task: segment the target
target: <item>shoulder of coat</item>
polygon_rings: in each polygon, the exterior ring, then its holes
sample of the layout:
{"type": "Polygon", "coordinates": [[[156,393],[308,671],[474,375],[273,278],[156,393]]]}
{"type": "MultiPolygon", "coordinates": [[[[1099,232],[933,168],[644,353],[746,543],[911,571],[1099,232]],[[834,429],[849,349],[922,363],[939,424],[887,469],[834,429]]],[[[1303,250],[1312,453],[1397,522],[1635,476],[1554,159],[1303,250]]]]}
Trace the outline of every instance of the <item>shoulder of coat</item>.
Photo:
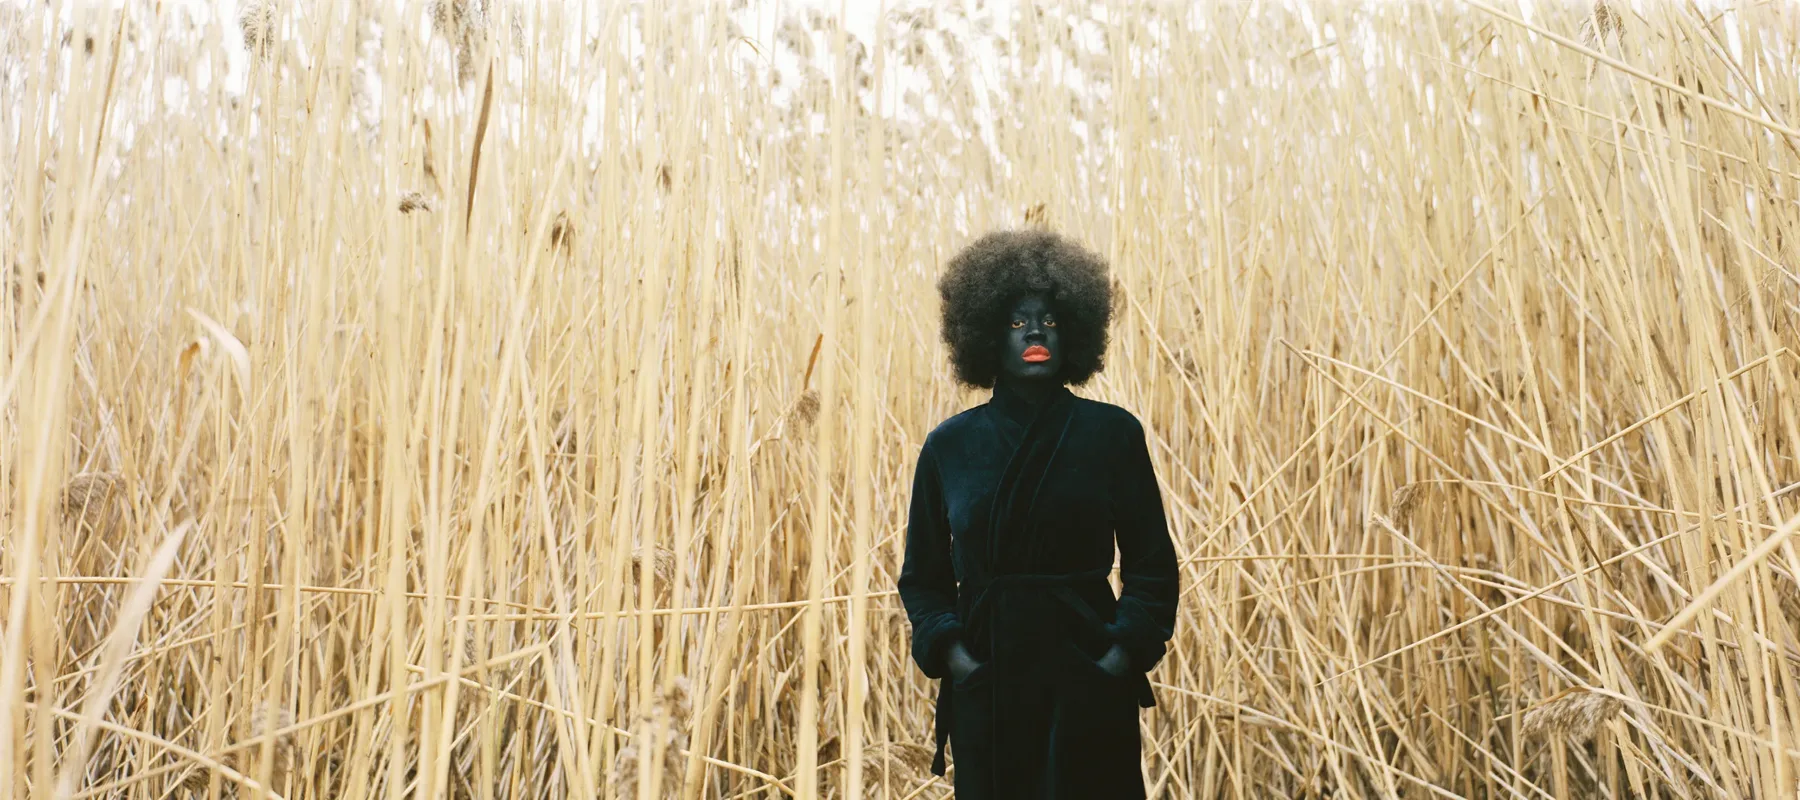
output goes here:
{"type": "Polygon", "coordinates": [[[1142,424],[1134,414],[1123,407],[1102,401],[1083,398],[1078,398],[1079,403],[1087,409],[1089,415],[1095,419],[1110,426],[1117,426],[1118,432],[1125,433],[1142,430],[1142,424]]]}
{"type": "Polygon", "coordinates": [[[940,423],[927,435],[926,441],[927,445],[934,439],[941,438],[948,435],[954,435],[959,431],[968,427],[974,420],[977,414],[987,407],[984,403],[965,410],[946,419],[940,423]]]}

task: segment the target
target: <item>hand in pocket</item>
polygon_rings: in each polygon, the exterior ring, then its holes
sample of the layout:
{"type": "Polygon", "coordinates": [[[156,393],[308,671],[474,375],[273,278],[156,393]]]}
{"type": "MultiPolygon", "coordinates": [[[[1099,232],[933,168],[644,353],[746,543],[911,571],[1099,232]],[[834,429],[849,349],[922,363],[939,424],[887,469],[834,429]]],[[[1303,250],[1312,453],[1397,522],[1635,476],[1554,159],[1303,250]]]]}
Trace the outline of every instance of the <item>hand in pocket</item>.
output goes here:
{"type": "Polygon", "coordinates": [[[962,643],[958,642],[951,646],[949,657],[949,666],[953,682],[959,683],[963,682],[985,664],[975,660],[962,643]]]}
{"type": "Polygon", "coordinates": [[[1122,678],[1128,676],[1130,667],[1128,655],[1121,646],[1114,644],[1097,663],[1099,667],[1109,675],[1122,678]]]}

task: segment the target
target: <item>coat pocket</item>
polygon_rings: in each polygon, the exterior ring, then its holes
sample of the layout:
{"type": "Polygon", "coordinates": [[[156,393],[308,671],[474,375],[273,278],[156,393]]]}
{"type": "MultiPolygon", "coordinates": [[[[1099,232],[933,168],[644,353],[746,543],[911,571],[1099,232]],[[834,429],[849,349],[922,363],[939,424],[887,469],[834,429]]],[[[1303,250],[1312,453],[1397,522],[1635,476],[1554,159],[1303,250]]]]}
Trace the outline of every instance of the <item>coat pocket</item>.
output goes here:
{"type": "Polygon", "coordinates": [[[1054,782],[1048,798],[1070,800],[1092,798],[1143,798],[1140,771],[1140,722],[1133,684],[1135,671],[1121,677],[1108,672],[1095,659],[1073,646],[1066,649],[1065,677],[1055,699],[1051,728],[1054,732],[1049,766],[1054,782]]]}
{"type": "Polygon", "coordinates": [[[1084,659],[1085,667],[1082,671],[1088,674],[1090,684],[1099,687],[1102,691],[1119,693],[1135,708],[1151,708],[1155,706],[1154,695],[1147,675],[1130,666],[1125,675],[1114,675],[1103,668],[1096,660],[1084,659]]]}
{"type": "Polygon", "coordinates": [[[987,684],[991,680],[992,660],[981,663],[967,675],[960,680],[952,679],[952,689],[964,691],[977,688],[987,684]]]}
{"type": "Polygon", "coordinates": [[[1064,671],[1075,685],[1106,691],[1121,691],[1131,684],[1134,673],[1129,671],[1124,675],[1115,675],[1104,668],[1097,659],[1078,647],[1067,647],[1062,652],[1062,660],[1065,665],[1064,671]]]}

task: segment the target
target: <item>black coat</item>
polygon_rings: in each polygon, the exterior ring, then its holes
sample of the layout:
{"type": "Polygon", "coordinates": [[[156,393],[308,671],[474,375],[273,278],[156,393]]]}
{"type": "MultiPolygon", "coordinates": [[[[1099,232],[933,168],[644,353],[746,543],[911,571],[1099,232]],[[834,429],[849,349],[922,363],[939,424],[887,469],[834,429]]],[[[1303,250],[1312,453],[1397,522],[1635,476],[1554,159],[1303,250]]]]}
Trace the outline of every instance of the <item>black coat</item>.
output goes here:
{"type": "Polygon", "coordinates": [[[1132,414],[1116,406],[1077,397],[1064,388],[1036,407],[1002,384],[989,402],[945,420],[927,436],[917,463],[899,591],[913,629],[912,656],[927,676],[940,679],[936,726],[939,754],[932,771],[942,776],[945,738],[956,765],[954,785],[961,800],[996,798],[1144,798],[1137,708],[1154,706],[1148,677],[1173,633],[1179,591],[1178,568],[1142,426],[1132,414]],[[981,666],[959,683],[949,679],[948,646],[960,639],[981,666]],[[1115,642],[1128,653],[1131,668],[1125,677],[1113,677],[1096,663],[1115,642]],[[1108,582],[1116,539],[1121,558],[1122,596],[1115,597],[1108,582]]]}

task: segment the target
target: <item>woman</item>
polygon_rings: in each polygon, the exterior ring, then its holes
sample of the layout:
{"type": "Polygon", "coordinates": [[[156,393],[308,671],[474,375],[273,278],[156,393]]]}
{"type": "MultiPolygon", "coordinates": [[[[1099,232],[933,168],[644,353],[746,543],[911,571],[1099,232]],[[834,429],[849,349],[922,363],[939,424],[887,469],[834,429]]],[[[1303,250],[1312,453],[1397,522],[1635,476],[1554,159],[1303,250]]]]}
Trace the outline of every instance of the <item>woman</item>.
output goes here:
{"type": "Polygon", "coordinates": [[[899,591],[913,629],[913,657],[927,677],[940,678],[933,773],[943,775],[946,738],[956,763],[954,789],[961,800],[994,798],[1143,799],[1137,708],[1154,705],[1146,673],[1159,661],[1173,632],[1179,591],[1177,566],[1143,429],[1134,415],[1116,406],[1074,396],[1066,385],[1081,385],[1102,368],[1112,295],[1103,261],[1089,251],[1052,233],[1034,231],[989,233],[954,257],[939,284],[944,337],[959,381],[994,390],[990,401],[945,420],[925,438],[916,469],[899,591]],[[1123,594],[1115,599],[1108,581],[1116,541],[1123,594]]]}

